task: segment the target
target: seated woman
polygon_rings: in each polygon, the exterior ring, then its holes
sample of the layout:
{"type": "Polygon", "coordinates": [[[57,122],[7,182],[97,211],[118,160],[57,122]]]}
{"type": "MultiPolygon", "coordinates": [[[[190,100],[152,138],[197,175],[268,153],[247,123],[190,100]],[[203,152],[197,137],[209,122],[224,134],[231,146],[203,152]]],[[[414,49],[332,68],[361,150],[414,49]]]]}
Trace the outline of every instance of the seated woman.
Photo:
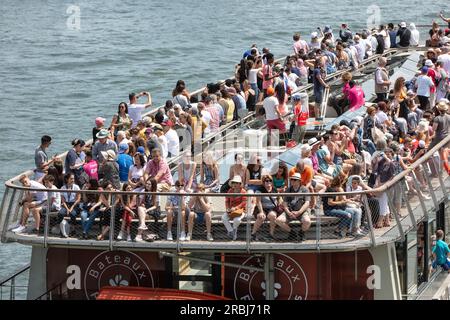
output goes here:
{"type": "MultiPolygon", "coordinates": [[[[186,220],[186,210],[189,215],[189,208],[185,205],[188,201],[189,197],[180,195],[172,195],[168,197],[165,209],[167,213],[167,241],[173,241],[172,228],[173,221],[174,215],[178,216],[178,214],[181,214],[181,225],[180,227],[181,233],[177,235],[180,241],[186,241],[186,234],[185,230],[186,220]]],[[[183,184],[179,179],[175,183],[175,191],[181,194],[185,193],[183,184]]]]}
{"type": "MultiPolygon", "coordinates": [[[[226,202],[226,211],[222,217],[222,221],[226,228],[228,233],[228,237],[233,240],[237,240],[237,230],[239,226],[246,209],[247,199],[245,196],[227,196],[225,200],[226,202]],[[230,225],[230,219],[233,220],[233,226],[230,225]]],[[[231,184],[231,188],[227,193],[237,193],[246,194],[246,190],[242,186],[242,180],[240,176],[236,175],[230,182],[231,184]]]]}
{"type": "MultiPolygon", "coordinates": [[[[251,241],[258,241],[257,232],[267,218],[270,223],[270,236],[271,240],[275,240],[274,235],[275,226],[275,221],[278,215],[277,210],[277,206],[281,203],[277,197],[269,196],[262,196],[257,198],[254,214],[256,214],[256,221],[253,227],[251,235],[251,241]]],[[[256,194],[263,193],[277,193],[273,185],[273,178],[269,175],[263,175],[261,179],[263,184],[260,190],[256,194]]]]}
{"type": "Polygon", "coordinates": [[[238,175],[241,176],[242,181],[242,185],[245,186],[246,185],[249,178],[249,174],[247,168],[244,163],[244,158],[243,154],[239,153],[236,153],[234,158],[235,160],[235,164],[234,164],[230,167],[229,176],[230,181],[234,176],[238,175]]]}
{"type": "Polygon", "coordinates": [[[205,188],[204,184],[198,184],[197,189],[196,195],[193,195],[190,200],[188,206],[190,209],[188,224],[188,233],[185,240],[190,241],[192,237],[192,232],[194,224],[194,219],[196,219],[198,223],[206,222],[207,236],[207,241],[214,241],[211,232],[211,220],[212,206],[207,196],[200,195],[205,192],[205,188]]]}
{"type": "Polygon", "coordinates": [[[254,192],[260,189],[261,185],[261,175],[262,171],[261,156],[260,156],[256,154],[252,154],[250,157],[249,162],[247,166],[248,176],[249,178],[247,182],[247,189],[250,190],[254,191],[254,192]]]}
{"type": "MultiPolygon", "coordinates": [[[[346,210],[348,201],[341,196],[326,196],[322,196],[324,214],[326,216],[339,217],[339,223],[338,227],[334,232],[339,238],[343,238],[350,227],[352,219],[352,213],[346,210]]],[[[342,186],[343,182],[343,178],[340,174],[331,181],[330,187],[327,188],[326,192],[343,192],[342,186]]]]}
{"type": "Polygon", "coordinates": [[[287,165],[283,162],[279,161],[278,168],[276,174],[272,175],[273,183],[274,186],[276,190],[276,192],[283,192],[287,189],[288,185],[288,170],[287,165]]]}
{"type": "Polygon", "coordinates": [[[73,173],[69,173],[64,176],[64,184],[61,189],[67,191],[61,193],[61,208],[58,214],[58,223],[60,223],[62,237],[69,237],[65,231],[64,225],[63,221],[65,216],[70,216],[70,221],[73,227],[76,223],[76,218],[80,212],[81,194],[73,192],[80,190],[79,186],[74,183],[75,179],[73,173]]]}
{"type": "Polygon", "coordinates": [[[203,154],[203,161],[200,167],[200,182],[204,184],[208,192],[216,193],[220,191],[219,171],[217,161],[215,160],[211,151],[207,151],[207,152],[203,154]]]}
{"type": "Polygon", "coordinates": [[[197,163],[192,160],[192,155],[190,151],[188,151],[184,154],[182,162],[178,167],[178,176],[181,183],[184,184],[184,189],[187,192],[191,192],[196,189],[197,182],[196,177],[196,173],[197,163]]]}
{"type": "MultiPolygon", "coordinates": [[[[155,219],[156,222],[159,218],[160,212],[158,204],[158,196],[155,194],[143,194],[139,196],[138,203],[137,214],[138,212],[139,224],[137,234],[134,241],[143,241],[142,236],[143,232],[148,229],[145,223],[146,218],[148,214],[152,215],[155,219]]],[[[148,178],[143,189],[137,189],[141,192],[157,192],[157,185],[156,180],[152,178],[148,178]]]]}
{"type": "Polygon", "coordinates": [[[128,178],[128,184],[135,190],[144,186],[144,178],[145,164],[146,164],[144,156],[140,153],[136,153],[134,156],[134,165],[131,166],[129,171],[128,178]]]}
{"type": "MultiPolygon", "coordinates": [[[[117,237],[117,240],[122,240],[126,234],[127,243],[132,241],[130,232],[132,219],[136,216],[137,212],[137,195],[132,195],[129,194],[121,196],[121,200],[123,208],[122,221],[120,231],[117,237]]],[[[126,191],[129,192],[133,191],[132,187],[126,183],[122,186],[122,191],[126,191]]]]}
{"type": "MultiPolygon", "coordinates": [[[[115,220],[115,225],[118,225],[120,221],[120,213],[122,210],[119,198],[117,197],[114,204],[111,203],[112,198],[112,194],[100,194],[100,201],[102,202],[102,206],[100,207],[99,212],[101,217],[100,221],[101,227],[101,233],[97,236],[97,240],[105,240],[106,234],[110,231],[111,217],[112,212],[111,209],[112,206],[115,206],[115,217],[113,217],[115,220]]],[[[110,182],[106,182],[103,186],[104,191],[115,191],[113,186],[110,182]]]]}
{"type": "MultiPolygon", "coordinates": [[[[82,235],[82,239],[88,239],[88,233],[94,222],[96,217],[99,215],[99,209],[102,204],[100,200],[100,195],[91,193],[83,193],[83,199],[81,216],[82,222],[82,228],[83,232],[82,235]]],[[[103,190],[99,186],[98,181],[94,179],[90,179],[88,183],[84,185],[83,190],[87,190],[98,191],[103,190]]]]}

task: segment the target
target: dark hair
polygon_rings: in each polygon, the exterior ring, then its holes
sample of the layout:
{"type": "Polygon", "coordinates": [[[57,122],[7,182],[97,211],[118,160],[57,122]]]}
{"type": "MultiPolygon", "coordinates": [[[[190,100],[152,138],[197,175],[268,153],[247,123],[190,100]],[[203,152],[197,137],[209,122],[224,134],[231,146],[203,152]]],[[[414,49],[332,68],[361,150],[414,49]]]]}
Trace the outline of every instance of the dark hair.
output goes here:
{"type": "Polygon", "coordinates": [[[164,120],[164,114],[162,112],[158,111],[155,115],[155,121],[156,123],[161,124],[164,120]]]}
{"type": "Polygon", "coordinates": [[[92,151],[90,150],[86,151],[85,152],[86,157],[88,157],[93,158],[92,151]]]}
{"type": "Polygon", "coordinates": [[[144,155],[140,153],[136,153],[134,156],[134,157],[138,157],[142,167],[145,167],[145,159],[144,155]]]}
{"type": "Polygon", "coordinates": [[[388,23],[388,28],[389,28],[393,29],[394,27],[393,23],[388,23]]]}
{"type": "Polygon", "coordinates": [[[45,144],[51,142],[52,138],[50,136],[46,135],[45,135],[41,137],[41,144],[45,144]]]}
{"type": "Polygon", "coordinates": [[[357,83],[353,80],[350,80],[349,83],[350,88],[353,88],[356,84],[357,83]]]}
{"type": "Polygon", "coordinates": [[[89,179],[89,189],[87,190],[98,190],[99,186],[99,182],[95,179],[89,179]]]}
{"type": "Polygon", "coordinates": [[[128,107],[127,103],[123,102],[120,102],[118,106],[118,114],[120,114],[120,109],[121,105],[125,105],[125,113],[128,114],[128,107]]]}
{"type": "Polygon", "coordinates": [[[54,183],[55,179],[55,177],[53,175],[49,174],[48,174],[44,176],[43,181],[45,182],[49,182],[54,183]]]}
{"type": "Polygon", "coordinates": [[[75,176],[74,175],[73,173],[66,173],[64,176],[64,182],[66,185],[68,181],[71,176],[75,176]]]}
{"type": "Polygon", "coordinates": [[[275,88],[275,93],[277,97],[280,104],[284,103],[285,99],[285,94],[284,82],[281,82],[277,84],[275,88]]]}
{"type": "Polygon", "coordinates": [[[74,141],[73,139],[71,143],[75,148],[75,146],[80,145],[81,147],[85,145],[85,141],[81,139],[74,139],[74,141]]]}
{"type": "Polygon", "coordinates": [[[129,94],[129,99],[130,101],[134,98],[136,97],[136,93],[133,92],[129,94]]]}
{"type": "Polygon", "coordinates": [[[197,95],[193,95],[191,96],[190,97],[189,102],[192,103],[198,103],[198,99],[197,95]]]}

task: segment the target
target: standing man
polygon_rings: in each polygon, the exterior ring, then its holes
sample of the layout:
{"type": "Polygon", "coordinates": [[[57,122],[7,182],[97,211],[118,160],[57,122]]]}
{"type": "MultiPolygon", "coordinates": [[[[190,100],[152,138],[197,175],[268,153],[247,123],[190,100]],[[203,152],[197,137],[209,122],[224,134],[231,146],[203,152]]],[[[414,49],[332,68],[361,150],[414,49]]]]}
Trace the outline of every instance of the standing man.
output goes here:
{"type": "Polygon", "coordinates": [[[330,86],[325,83],[326,74],[325,65],[324,59],[318,58],[315,61],[315,68],[313,72],[314,95],[315,99],[315,105],[314,109],[315,113],[315,120],[323,120],[323,115],[321,114],[320,107],[322,103],[323,99],[324,90],[330,86]]]}
{"type": "Polygon", "coordinates": [[[97,136],[97,140],[93,146],[92,151],[92,153],[93,159],[97,161],[98,163],[102,163],[104,159],[102,154],[101,151],[105,151],[112,150],[117,154],[118,151],[117,144],[113,141],[109,139],[110,134],[108,130],[104,129],[101,130],[101,131],[97,133],[96,138],[97,136]]]}
{"type": "Polygon", "coordinates": [[[36,168],[34,171],[35,175],[34,176],[34,180],[38,180],[45,175],[47,171],[49,166],[54,162],[57,157],[55,156],[50,160],[48,160],[48,156],[47,155],[46,150],[50,145],[52,140],[50,136],[46,135],[45,135],[41,137],[41,145],[37,148],[35,150],[35,162],[36,168]]]}
{"type": "Polygon", "coordinates": [[[130,93],[129,96],[128,113],[130,117],[132,120],[132,128],[136,127],[138,123],[142,118],[142,110],[152,105],[152,101],[151,96],[149,92],[142,92],[138,94],[134,93],[130,93]],[[139,104],[137,103],[137,99],[142,96],[147,96],[147,101],[143,104],[139,104]]]}
{"type": "Polygon", "coordinates": [[[399,43],[397,43],[397,47],[402,48],[406,48],[410,46],[411,36],[411,31],[408,29],[407,28],[406,22],[401,22],[399,26],[400,27],[398,31],[397,30],[397,35],[400,39],[399,43]]]}
{"type": "Polygon", "coordinates": [[[434,88],[434,84],[431,78],[427,75],[429,70],[428,66],[424,66],[421,70],[421,74],[417,79],[415,83],[415,87],[417,90],[417,96],[419,100],[421,110],[426,111],[429,105],[429,100],[431,93],[431,89],[434,88]]]}
{"type": "Polygon", "coordinates": [[[378,66],[375,72],[375,92],[377,96],[376,101],[376,102],[385,101],[387,100],[387,96],[389,91],[390,82],[388,72],[385,67],[386,67],[387,63],[387,59],[384,57],[380,57],[378,62],[378,66]]]}
{"type": "Polygon", "coordinates": [[[353,38],[352,32],[351,31],[348,27],[347,24],[343,23],[339,32],[339,36],[343,42],[347,42],[348,40],[353,38]]]}

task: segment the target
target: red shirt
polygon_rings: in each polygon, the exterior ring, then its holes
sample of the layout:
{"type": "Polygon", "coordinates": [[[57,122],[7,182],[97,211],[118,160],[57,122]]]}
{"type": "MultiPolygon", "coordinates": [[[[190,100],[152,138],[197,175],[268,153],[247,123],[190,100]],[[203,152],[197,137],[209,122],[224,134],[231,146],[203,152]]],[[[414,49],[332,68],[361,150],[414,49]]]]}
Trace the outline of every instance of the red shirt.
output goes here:
{"type": "Polygon", "coordinates": [[[297,104],[294,108],[294,113],[296,121],[296,124],[299,126],[305,126],[309,117],[309,110],[302,110],[304,109],[301,104],[297,104]]]}
{"type": "MultiPolygon", "coordinates": [[[[226,199],[226,207],[227,209],[231,209],[233,207],[237,208],[241,208],[245,209],[246,207],[247,196],[227,196],[226,199]]],[[[246,190],[242,188],[241,189],[240,193],[245,194],[246,194],[246,190]]],[[[228,193],[235,193],[235,192],[232,188],[230,189],[229,189],[228,193]]]]}

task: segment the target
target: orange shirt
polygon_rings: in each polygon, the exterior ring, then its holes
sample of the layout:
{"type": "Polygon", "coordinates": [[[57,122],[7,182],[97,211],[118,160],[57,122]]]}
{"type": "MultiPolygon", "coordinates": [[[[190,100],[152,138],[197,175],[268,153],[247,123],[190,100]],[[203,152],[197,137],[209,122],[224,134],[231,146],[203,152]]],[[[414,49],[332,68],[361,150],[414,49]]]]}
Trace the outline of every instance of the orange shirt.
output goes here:
{"type": "MultiPolygon", "coordinates": [[[[306,165],[305,164],[303,172],[301,174],[301,179],[302,185],[306,185],[310,183],[312,181],[314,173],[312,168],[310,166],[306,165]]],[[[290,177],[296,173],[298,172],[296,167],[294,167],[290,169],[289,173],[289,177],[290,177]]]]}

